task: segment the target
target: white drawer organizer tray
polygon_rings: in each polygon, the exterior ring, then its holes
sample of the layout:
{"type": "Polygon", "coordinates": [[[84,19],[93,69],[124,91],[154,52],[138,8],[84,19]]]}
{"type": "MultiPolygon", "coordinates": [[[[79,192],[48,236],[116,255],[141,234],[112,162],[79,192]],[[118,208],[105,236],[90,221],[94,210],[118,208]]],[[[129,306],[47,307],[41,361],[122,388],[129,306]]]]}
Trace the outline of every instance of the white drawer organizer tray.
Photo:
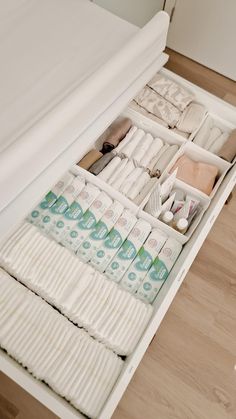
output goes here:
{"type": "MultiPolygon", "coordinates": [[[[51,0],[42,3],[31,1],[21,5],[17,0],[1,6],[5,32],[10,36],[1,40],[0,49],[6,66],[1,79],[3,95],[1,123],[1,155],[0,159],[1,183],[0,235],[4,240],[61,176],[91,148],[104,129],[121,113],[128,103],[142,87],[164,64],[168,57],[162,53],[165,46],[168,18],[161,12],[150,23],[140,30],[92,4],[84,0],[51,0]],[[10,80],[9,66],[18,67],[19,78],[10,80]],[[26,49],[23,55],[22,44],[26,49]],[[42,19],[44,30],[42,34],[42,19]]],[[[125,359],[121,373],[116,382],[99,415],[99,419],[110,418],[153,337],[184,278],[236,182],[236,166],[219,162],[221,175],[211,197],[210,204],[189,240],[185,245],[175,265],[154,302],[154,311],[151,319],[133,352],[125,359]]],[[[83,418],[84,416],[42,382],[38,381],[2,350],[0,356],[0,369],[62,419],[83,418]]],[[[195,93],[198,101],[205,104],[211,115],[229,129],[236,127],[236,113],[235,108],[170,72],[162,69],[164,73],[195,93]]],[[[133,111],[125,111],[138,125],[168,141],[177,143],[183,147],[212,159],[219,159],[186,142],[182,138],[133,111]]],[[[143,216],[148,215],[112,189],[112,195],[143,216]]],[[[101,182],[100,187],[109,193],[109,186],[101,182]]],[[[87,178],[100,183],[93,175],[86,173],[87,178]]],[[[81,172],[80,168],[73,166],[73,172],[81,172]]],[[[160,222],[153,220],[154,225],[160,222]]]]}

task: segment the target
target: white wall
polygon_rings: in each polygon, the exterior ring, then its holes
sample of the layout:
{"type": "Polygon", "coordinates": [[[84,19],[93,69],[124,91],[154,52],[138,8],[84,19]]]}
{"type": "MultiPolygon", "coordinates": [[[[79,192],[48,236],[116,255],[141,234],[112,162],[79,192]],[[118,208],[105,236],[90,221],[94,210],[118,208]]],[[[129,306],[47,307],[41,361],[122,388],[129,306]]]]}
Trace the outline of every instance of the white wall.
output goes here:
{"type": "Polygon", "coordinates": [[[117,15],[126,20],[138,26],[142,27],[146,23],[159,11],[163,9],[164,0],[94,0],[94,4],[95,3],[117,15]]]}
{"type": "MultiPolygon", "coordinates": [[[[236,81],[236,0],[177,0],[174,14],[169,29],[167,44],[169,47],[194,60],[236,81]]],[[[173,0],[167,0],[166,5],[168,8],[169,3],[173,5],[173,0]]]]}

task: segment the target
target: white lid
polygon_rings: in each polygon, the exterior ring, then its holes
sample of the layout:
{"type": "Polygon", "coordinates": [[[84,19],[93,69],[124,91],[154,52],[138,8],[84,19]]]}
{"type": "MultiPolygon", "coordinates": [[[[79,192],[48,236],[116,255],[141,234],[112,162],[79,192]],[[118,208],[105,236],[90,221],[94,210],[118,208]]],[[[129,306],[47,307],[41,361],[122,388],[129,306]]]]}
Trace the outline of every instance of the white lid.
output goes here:
{"type": "Polygon", "coordinates": [[[188,227],[188,223],[187,219],[183,218],[182,218],[178,220],[176,226],[178,230],[183,230],[188,227]]]}
{"type": "Polygon", "coordinates": [[[163,222],[168,223],[172,221],[174,216],[172,212],[170,211],[165,211],[162,216],[162,218],[163,222]]]}
{"type": "MultiPolygon", "coordinates": [[[[1,26],[0,31],[0,54],[1,58],[0,75],[0,151],[0,175],[0,235],[6,230],[9,219],[9,209],[12,217],[26,214],[58,178],[83,155],[94,141],[142,87],[166,61],[167,57],[161,53],[165,48],[168,25],[168,15],[161,11],[141,30],[87,0],[66,0],[26,1],[13,0],[0,3],[1,26]],[[28,205],[24,212],[21,206],[28,205]]],[[[16,220],[12,218],[10,224],[16,220]]]]}

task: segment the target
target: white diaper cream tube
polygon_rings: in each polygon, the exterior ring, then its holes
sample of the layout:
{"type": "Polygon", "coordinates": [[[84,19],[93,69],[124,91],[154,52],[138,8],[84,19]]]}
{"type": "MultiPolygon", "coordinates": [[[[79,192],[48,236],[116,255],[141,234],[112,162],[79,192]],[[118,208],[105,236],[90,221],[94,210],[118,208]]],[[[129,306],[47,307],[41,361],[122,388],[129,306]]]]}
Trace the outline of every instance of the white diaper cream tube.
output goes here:
{"type": "Polygon", "coordinates": [[[137,222],[122,245],[119,251],[111,261],[105,271],[105,275],[110,279],[118,283],[129,267],[132,262],[151,231],[151,225],[147,222],[141,219],[137,221],[137,222]]]}
{"type": "Polygon", "coordinates": [[[99,188],[98,188],[92,184],[88,183],[81,191],[76,199],[72,204],[71,212],[70,210],[67,215],[66,220],[64,218],[64,223],[65,225],[62,233],[60,236],[60,242],[67,247],[69,247],[71,232],[76,224],[83,216],[87,210],[92,204],[99,194],[100,192],[99,188]]]}
{"type": "Polygon", "coordinates": [[[70,233],[70,237],[69,248],[75,252],[77,251],[79,247],[82,243],[88,236],[94,228],[97,223],[101,218],[112,203],[112,199],[104,192],[101,192],[94,201],[90,207],[85,213],[82,218],[73,228],[70,233]]]}
{"type": "Polygon", "coordinates": [[[113,258],[122,245],[122,244],[126,238],[137,221],[135,215],[128,210],[124,210],[124,211],[107,237],[99,248],[96,253],[91,260],[90,264],[101,272],[104,272],[112,258],[113,258]]]}
{"type": "Polygon", "coordinates": [[[46,210],[52,206],[70,183],[71,183],[74,178],[74,177],[71,173],[67,172],[52,188],[47,194],[41,202],[31,212],[27,217],[27,221],[35,225],[37,225],[41,219],[42,217],[46,212],[45,210],[46,210]]]}
{"type": "Polygon", "coordinates": [[[151,303],[153,302],[170,272],[182,249],[182,246],[179,242],[172,238],[168,238],[165,244],[157,258],[155,260],[151,268],[145,277],[143,281],[138,289],[137,293],[137,297],[146,302],[151,303]]]}
{"type": "Polygon", "coordinates": [[[152,265],[155,259],[164,245],[167,239],[167,235],[159,229],[154,229],[151,233],[144,244],[139,251],[136,257],[123,277],[120,283],[123,288],[132,293],[135,293],[152,265]]]}
{"type": "Polygon", "coordinates": [[[106,211],[100,221],[96,225],[87,238],[83,242],[79,248],[77,252],[78,256],[85,262],[89,261],[96,252],[102,242],[107,236],[121,215],[124,209],[123,205],[119,201],[115,201],[106,211]]]}

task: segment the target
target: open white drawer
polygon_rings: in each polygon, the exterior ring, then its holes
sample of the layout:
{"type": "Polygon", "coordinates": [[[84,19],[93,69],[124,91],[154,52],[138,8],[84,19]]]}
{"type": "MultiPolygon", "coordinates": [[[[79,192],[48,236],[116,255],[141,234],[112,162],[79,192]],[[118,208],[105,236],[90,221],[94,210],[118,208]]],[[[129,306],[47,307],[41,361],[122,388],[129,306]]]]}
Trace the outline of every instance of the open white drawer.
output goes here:
{"type": "MultiPolygon", "coordinates": [[[[32,164],[26,177],[20,177],[19,184],[14,182],[10,195],[6,195],[0,216],[1,236],[7,235],[34,206],[39,199],[60,176],[89,150],[101,133],[123,110],[137,92],[162,66],[166,60],[166,56],[158,54],[155,60],[150,58],[149,64],[146,69],[140,67],[140,73],[129,79],[129,86],[116,91],[114,102],[110,103],[104,112],[94,118],[93,123],[83,127],[77,124],[73,125],[79,112],[77,106],[73,107],[73,117],[71,121],[68,113],[68,122],[62,131],[60,124],[54,133],[55,141],[51,143],[50,139],[53,133],[52,127],[47,131],[49,135],[48,142],[52,147],[52,156],[50,161],[46,161],[42,164],[43,158],[47,153],[42,150],[43,143],[40,145],[43,156],[39,158],[41,162],[36,171],[32,164]],[[65,145],[64,141],[66,134],[72,140],[65,145]],[[61,141],[62,148],[57,152],[56,143],[61,141]]],[[[161,289],[154,303],[154,314],[138,344],[132,354],[126,358],[122,372],[103,408],[98,419],[107,419],[111,417],[138,365],[157,330],[174,297],[226,200],[236,183],[236,165],[231,166],[212,199],[210,205],[189,241],[185,245],[167,280],[161,289]]],[[[1,350],[0,355],[0,366],[2,371],[10,377],[61,418],[65,419],[85,417],[46,385],[36,380],[23,368],[1,350]]],[[[226,123],[236,127],[236,109],[221,100],[166,70],[161,71],[191,89],[202,103],[208,107],[209,111],[222,118],[226,123]]],[[[180,143],[184,142],[182,138],[146,118],[140,117],[140,121],[149,129],[158,131],[163,138],[176,138],[180,143]]],[[[40,126],[34,127],[35,131],[30,131],[28,139],[24,136],[18,144],[20,147],[25,140],[25,147],[31,135],[37,133],[37,137],[54,118],[47,117],[40,126]]],[[[96,98],[97,104],[101,105],[100,96],[96,98]]],[[[70,107],[67,103],[68,108],[64,107],[60,111],[68,111],[70,107]]],[[[16,161],[17,155],[15,153],[12,162],[16,161]]],[[[13,169],[10,176],[17,175],[13,169]]],[[[21,168],[26,159],[21,159],[21,168]]],[[[153,47],[152,40],[149,39],[149,44],[153,47]]],[[[9,149],[9,154],[10,162],[12,157],[9,149]]],[[[148,52],[153,55],[153,48],[148,52]]],[[[136,43],[140,45],[140,38],[136,43]]],[[[87,117],[91,116],[91,112],[87,117]]]]}

